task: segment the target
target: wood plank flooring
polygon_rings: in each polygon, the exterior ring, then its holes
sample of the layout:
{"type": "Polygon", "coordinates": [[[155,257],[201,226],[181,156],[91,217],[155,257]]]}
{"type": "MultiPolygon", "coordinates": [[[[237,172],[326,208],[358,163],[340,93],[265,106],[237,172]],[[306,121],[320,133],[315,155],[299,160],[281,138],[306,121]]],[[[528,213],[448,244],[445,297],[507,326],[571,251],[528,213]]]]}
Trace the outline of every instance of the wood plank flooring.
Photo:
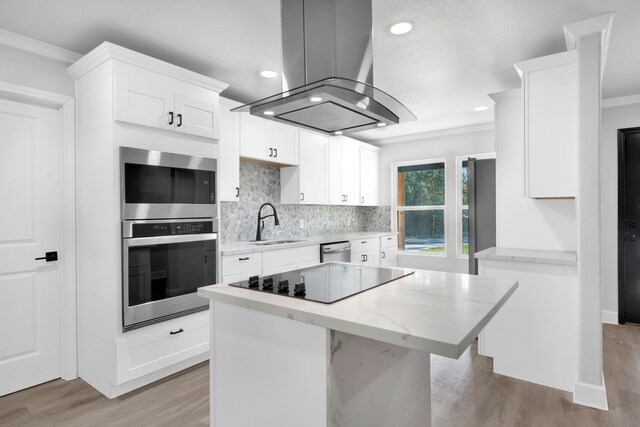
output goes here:
{"type": "MultiPolygon", "coordinates": [[[[433,426],[640,426],[640,326],[604,325],[604,342],[605,376],[608,395],[609,411],[605,412],[572,404],[570,393],[494,374],[492,370],[492,359],[477,355],[476,344],[472,345],[458,361],[432,355],[432,394],[433,426]]],[[[209,423],[208,395],[209,391],[208,364],[204,363],[116,399],[108,400],[81,380],[69,382],[57,380],[0,398],[0,426],[203,426],[209,423]]],[[[237,410],[247,410],[242,404],[237,410]]]]}

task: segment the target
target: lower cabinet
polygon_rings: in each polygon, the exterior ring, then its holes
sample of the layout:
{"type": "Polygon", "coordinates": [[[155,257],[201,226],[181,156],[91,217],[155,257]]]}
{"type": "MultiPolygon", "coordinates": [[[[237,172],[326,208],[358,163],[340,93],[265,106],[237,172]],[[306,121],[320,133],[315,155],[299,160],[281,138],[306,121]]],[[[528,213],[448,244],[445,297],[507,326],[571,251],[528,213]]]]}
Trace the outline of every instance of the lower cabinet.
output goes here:
{"type": "Polygon", "coordinates": [[[209,311],[207,310],[128,332],[116,340],[116,384],[119,385],[171,366],[175,364],[203,354],[208,357],[209,345],[209,311]]]}
{"type": "Polygon", "coordinates": [[[245,280],[251,276],[260,275],[262,274],[262,253],[258,252],[254,253],[222,256],[221,264],[222,270],[222,282],[227,283],[245,280]]]}
{"type": "Polygon", "coordinates": [[[397,245],[397,236],[395,233],[394,235],[384,236],[380,237],[380,266],[385,267],[396,267],[397,265],[398,248],[397,245]]]}
{"type": "Polygon", "coordinates": [[[378,250],[372,250],[365,252],[352,252],[351,257],[351,263],[364,265],[367,266],[380,266],[379,258],[379,254],[378,250]]]}
{"type": "Polygon", "coordinates": [[[319,245],[311,245],[306,246],[274,250],[268,250],[246,254],[228,255],[222,255],[222,279],[223,283],[227,283],[245,280],[252,276],[256,275],[263,276],[277,274],[284,271],[299,269],[318,264],[320,263],[320,252],[319,245]]]}

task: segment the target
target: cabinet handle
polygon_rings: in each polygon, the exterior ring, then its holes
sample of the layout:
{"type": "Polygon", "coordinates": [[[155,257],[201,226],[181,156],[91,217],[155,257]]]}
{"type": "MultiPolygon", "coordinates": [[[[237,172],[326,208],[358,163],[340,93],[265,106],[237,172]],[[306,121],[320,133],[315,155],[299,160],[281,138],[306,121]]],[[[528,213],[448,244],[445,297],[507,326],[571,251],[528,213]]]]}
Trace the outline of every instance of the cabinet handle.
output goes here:
{"type": "Polygon", "coordinates": [[[236,189],[236,196],[234,197],[238,198],[239,196],[239,187],[235,187],[236,189]]]}
{"type": "Polygon", "coordinates": [[[273,148],[269,148],[270,152],[269,157],[273,157],[273,148]]]}
{"type": "Polygon", "coordinates": [[[169,113],[169,123],[167,124],[172,125],[173,125],[174,121],[174,114],[171,110],[169,113]]]}
{"type": "Polygon", "coordinates": [[[365,255],[363,254],[361,255],[362,259],[362,262],[366,261],[365,260],[365,255]]]}
{"type": "Polygon", "coordinates": [[[179,330],[175,331],[170,331],[170,335],[174,335],[184,332],[184,331],[181,327],[179,330]]]}
{"type": "Polygon", "coordinates": [[[361,196],[361,203],[364,203],[364,198],[365,197],[361,196]]]}
{"type": "Polygon", "coordinates": [[[364,256],[364,260],[365,262],[368,261],[368,257],[365,253],[365,255],[362,256],[364,256]]]}
{"type": "Polygon", "coordinates": [[[388,237],[387,240],[392,240],[392,237],[388,237]]]}
{"type": "Polygon", "coordinates": [[[386,256],[385,252],[383,250],[382,252],[382,258],[384,259],[386,256]]]}
{"type": "Polygon", "coordinates": [[[277,148],[274,148],[274,154],[275,152],[274,157],[278,158],[276,157],[278,157],[278,153],[277,148]]]}
{"type": "Polygon", "coordinates": [[[245,261],[251,259],[248,257],[243,257],[239,258],[239,261],[245,261]]]}
{"type": "Polygon", "coordinates": [[[365,241],[361,241],[362,244],[366,244],[367,243],[366,239],[365,241]]]}
{"type": "Polygon", "coordinates": [[[300,195],[301,193],[301,201],[304,201],[304,193],[301,192],[300,195]]]}
{"type": "Polygon", "coordinates": [[[345,197],[345,202],[349,201],[348,200],[348,195],[343,196],[345,197]]]}
{"type": "Polygon", "coordinates": [[[181,127],[182,125],[182,114],[177,114],[178,122],[177,127],[181,127]]]}

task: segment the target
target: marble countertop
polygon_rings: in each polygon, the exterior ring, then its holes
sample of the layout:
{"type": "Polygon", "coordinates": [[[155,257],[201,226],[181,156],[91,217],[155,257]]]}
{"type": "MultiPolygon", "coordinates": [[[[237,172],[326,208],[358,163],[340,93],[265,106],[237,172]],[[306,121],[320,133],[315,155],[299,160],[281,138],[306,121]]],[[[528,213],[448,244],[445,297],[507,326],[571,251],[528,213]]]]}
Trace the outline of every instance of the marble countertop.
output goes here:
{"type": "Polygon", "coordinates": [[[501,278],[489,278],[462,274],[419,270],[413,274],[331,304],[325,304],[289,298],[221,284],[198,288],[199,296],[217,300],[359,336],[453,358],[459,358],[497,311],[517,288],[517,280],[501,278]]]}
{"type": "MultiPolygon", "coordinates": [[[[282,249],[288,248],[322,244],[335,242],[378,237],[398,234],[394,232],[381,232],[356,232],[337,234],[331,234],[312,236],[296,236],[285,239],[300,240],[295,242],[272,245],[257,245],[248,241],[228,242],[220,244],[220,251],[221,255],[233,255],[282,249]]],[[[281,240],[279,238],[272,240],[281,240]]]]}
{"type": "Polygon", "coordinates": [[[536,263],[568,265],[577,266],[577,253],[573,251],[538,250],[530,249],[502,248],[492,247],[475,253],[476,259],[482,259],[536,263]]]}

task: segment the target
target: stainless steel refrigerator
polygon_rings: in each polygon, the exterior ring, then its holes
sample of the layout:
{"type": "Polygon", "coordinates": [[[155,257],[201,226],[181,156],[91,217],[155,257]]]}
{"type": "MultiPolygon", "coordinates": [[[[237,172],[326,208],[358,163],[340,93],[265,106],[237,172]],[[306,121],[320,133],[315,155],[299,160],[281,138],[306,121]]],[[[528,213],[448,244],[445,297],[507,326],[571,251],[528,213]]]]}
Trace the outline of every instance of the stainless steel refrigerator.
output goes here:
{"type": "Polygon", "coordinates": [[[496,159],[478,159],[468,158],[468,186],[469,226],[468,230],[469,248],[469,274],[477,274],[477,260],[473,255],[479,251],[496,246],[496,159]]]}

